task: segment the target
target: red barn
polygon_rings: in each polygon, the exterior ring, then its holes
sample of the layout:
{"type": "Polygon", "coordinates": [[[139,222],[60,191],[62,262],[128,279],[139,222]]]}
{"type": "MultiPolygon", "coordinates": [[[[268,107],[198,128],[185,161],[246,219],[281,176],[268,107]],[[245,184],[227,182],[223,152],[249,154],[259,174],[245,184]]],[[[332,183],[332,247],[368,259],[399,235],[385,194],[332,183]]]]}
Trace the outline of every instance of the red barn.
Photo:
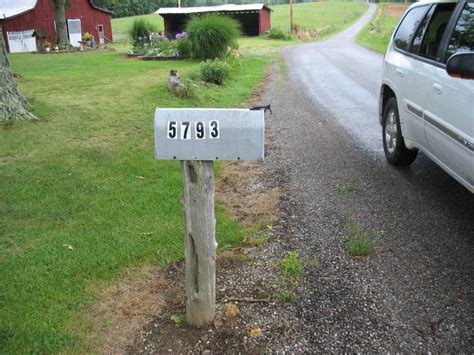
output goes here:
{"type": "Polygon", "coordinates": [[[263,4],[244,4],[240,5],[230,4],[225,5],[193,7],[165,8],[160,8],[156,13],[162,16],[164,20],[165,34],[174,36],[176,33],[184,31],[186,23],[192,15],[197,14],[209,13],[213,12],[232,17],[240,22],[243,34],[250,36],[256,36],[265,34],[265,32],[270,31],[271,26],[270,21],[271,13],[271,9],[263,4]]]}
{"type": "MultiPolygon", "coordinates": [[[[27,52],[36,51],[37,47],[36,39],[32,36],[33,30],[42,30],[47,32],[47,40],[52,43],[56,43],[56,34],[54,14],[54,9],[50,0],[0,0],[0,20],[3,30],[4,40],[8,51],[13,52],[27,52]]],[[[66,10],[66,22],[70,43],[74,46],[80,47],[83,34],[87,32],[93,35],[96,43],[99,44],[107,43],[112,41],[112,29],[111,24],[112,12],[96,7],[91,0],[70,0],[70,5],[66,10]]]]}

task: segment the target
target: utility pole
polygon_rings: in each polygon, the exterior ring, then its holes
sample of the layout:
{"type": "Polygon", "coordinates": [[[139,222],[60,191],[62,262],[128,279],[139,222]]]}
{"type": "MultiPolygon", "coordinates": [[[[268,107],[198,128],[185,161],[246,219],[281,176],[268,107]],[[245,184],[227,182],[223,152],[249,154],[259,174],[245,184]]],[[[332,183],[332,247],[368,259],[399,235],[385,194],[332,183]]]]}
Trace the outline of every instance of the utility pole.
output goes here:
{"type": "Polygon", "coordinates": [[[293,0],[290,0],[290,29],[291,33],[294,33],[293,16],[293,0]]]}

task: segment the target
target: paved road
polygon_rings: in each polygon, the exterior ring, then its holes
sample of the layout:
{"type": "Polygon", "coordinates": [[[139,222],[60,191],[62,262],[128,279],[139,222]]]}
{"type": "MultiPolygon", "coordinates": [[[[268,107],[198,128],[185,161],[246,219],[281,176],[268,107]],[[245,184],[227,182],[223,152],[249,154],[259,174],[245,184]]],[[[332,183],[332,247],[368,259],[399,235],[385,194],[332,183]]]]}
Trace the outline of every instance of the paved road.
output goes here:
{"type": "Polygon", "coordinates": [[[285,338],[275,339],[274,348],[291,350],[300,349],[311,351],[399,351],[474,352],[474,196],[422,154],[410,168],[396,169],[384,161],[377,115],[377,97],[382,57],[358,46],[353,43],[354,34],[371,15],[373,6],[361,21],[348,30],[328,41],[286,48],[283,52],[288,71],[275,78],[262,103],[271,103],[274,114],[269,120],[267,133],[272,142],[265,163],[272,177],[281,181],[288,191],[283,207],[289,216],[277,234],[278,243],[307,257],[319,261],[318,266],[307,268],[299,290],[301,297],[287,317],[292,333],[285,338]],[[380,233],[376,252],[365,261],[352,260],[345,251],[346,222],[353,217],[370,233],[380,233]],[[352,193],[340,188],[351,187],[352,193]]]}

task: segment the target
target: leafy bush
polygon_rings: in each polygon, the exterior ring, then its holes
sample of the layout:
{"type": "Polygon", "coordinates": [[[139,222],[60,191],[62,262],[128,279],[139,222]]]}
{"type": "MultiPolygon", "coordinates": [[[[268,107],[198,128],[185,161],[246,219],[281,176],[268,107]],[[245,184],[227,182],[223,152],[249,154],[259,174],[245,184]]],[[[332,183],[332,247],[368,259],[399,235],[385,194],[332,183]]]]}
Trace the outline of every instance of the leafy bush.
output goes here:
{"type": "Polygon", "coordinates": [[[129,31],[129,35],[134,47],[141,46],[145,44],[150,43],[151,33],[156,30],[154,25],[150,22],[142,18],[137,18],[139,19],[135,19],[129,31]]]}
{"type": "Polygon", "coordinates": [[[225,79],[229,77],[231,69],[231,66],[225,61],[220,60],[216,58],[216,59],[212,60],[208,60],[201,63],[201,71],[202,77],[205,82],[213,83],[219,85],[223,83],[225,79]]]}
{"type": "Polygon", "coordinates": [[[186,30],[191,46],[193,56],[199,59],[212,59],[224,56],[229,46],[235,43],[240,33],[240,24],[232,18],[216,14],[207,14],[200,16],[195,16],[187,23],[186,30]]]}
{"type": "Polygon", "coordinates": [[[285,40],[291,40],[292,38],[291,34],[288,33],[279,28],[272,28],[269,33],[268,36],[268,38],[272,39],[285,40]]]}
{"type": "Polygon", "coordinates": [[[191,55],[191,45],[190,41],[186,38],[182,38],[184,39],[178,39],[176,42],[176,47],[179,54],[179,55],[183,56],[188,57],[191,55]]]}

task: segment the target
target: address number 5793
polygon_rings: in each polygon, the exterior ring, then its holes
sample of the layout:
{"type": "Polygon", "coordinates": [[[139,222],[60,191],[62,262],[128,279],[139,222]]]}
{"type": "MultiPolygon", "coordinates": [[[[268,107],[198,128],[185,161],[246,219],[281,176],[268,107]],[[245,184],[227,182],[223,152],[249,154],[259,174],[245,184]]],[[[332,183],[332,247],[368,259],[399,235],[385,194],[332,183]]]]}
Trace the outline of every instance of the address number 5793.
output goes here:
{"type": "Polygon", "coordinates": [[[213,120],[208,122],[202,121],[193,122],[167,121],[167,139],[174,139],[191,140],[189,139],[203,140],[208,138],[211,139],[215,139],[219,138],[220,134],[219,127],[219,121],[213,120]]]}

